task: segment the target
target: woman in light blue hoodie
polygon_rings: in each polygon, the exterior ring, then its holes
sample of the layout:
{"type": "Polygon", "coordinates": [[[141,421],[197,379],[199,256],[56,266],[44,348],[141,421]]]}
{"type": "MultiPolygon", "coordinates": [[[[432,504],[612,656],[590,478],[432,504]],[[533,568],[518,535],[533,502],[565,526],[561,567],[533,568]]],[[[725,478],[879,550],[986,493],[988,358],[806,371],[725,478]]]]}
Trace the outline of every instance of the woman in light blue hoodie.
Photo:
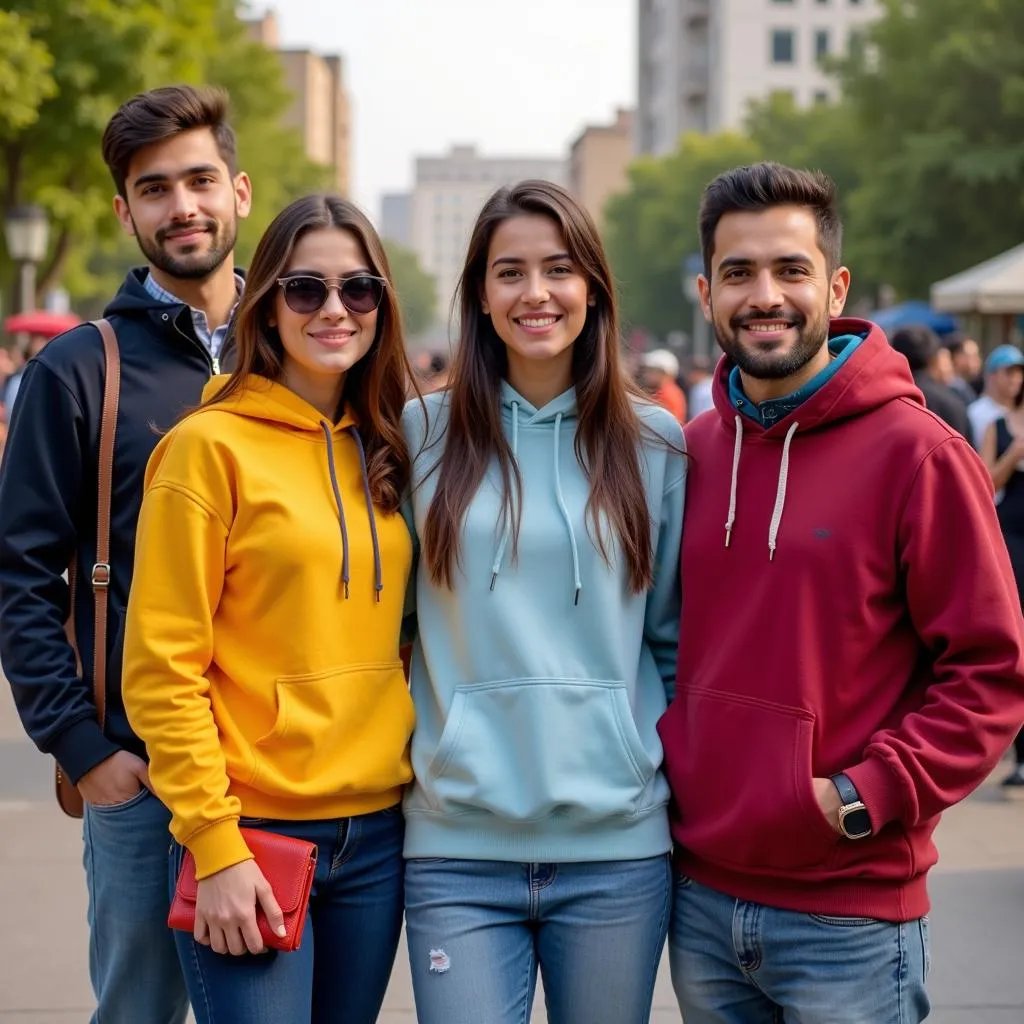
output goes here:
{"type": "Polygon", "coordinates": [[[668,796],[656,726],[673,689],[679,621],[679,557],[686,469],[681,428],[671,415],[633,395],[620,365],[613,283],[594,222],[567,192],[548,182],[530,181],[492,195],[477,220],[460,286],[460,343],[449,388],[407,406],[404,427],[415,462],[409,516],[418,541],[417,624],[410,679],[418,716],[412,751],[415,781],[405,801],[407,931],[419,1024],[519,1024],[528,1019],[540,967],[551,1024],[640,1024],[647,1021],[668,922],[670,899],[668,796]]]}

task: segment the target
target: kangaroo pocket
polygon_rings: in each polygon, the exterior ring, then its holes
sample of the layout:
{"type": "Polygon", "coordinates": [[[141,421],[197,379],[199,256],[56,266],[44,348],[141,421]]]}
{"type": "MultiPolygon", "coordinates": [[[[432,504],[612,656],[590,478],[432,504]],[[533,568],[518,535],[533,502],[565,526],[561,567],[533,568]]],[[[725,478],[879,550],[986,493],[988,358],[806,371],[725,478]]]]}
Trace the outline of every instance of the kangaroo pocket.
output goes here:
{"type": "Polygon", "coordinates": [[[676,841],[697,856],[722,865],[770,873],[825,863],[839,839],[818,807],[812,787],[812,745],[814,717],[810,712],[741,696],[694,689],[681,690],[663,719],[660,730],[666,750],[669,779],[677,812],[673,830],[676,841]]]}
{"type": "Polygon", "coordinates": [[[619,815],[632,816],[658,803],[653,786],[656,770],[639,736],[622,682],[531,679],[477,684],[457,687],[438,748],[420,784],[431,807],[451,813],[473,810],[489,812],[508,820],[536,820],[568,814],[579,821],[596,821],[619,815]]]}
{"type": "Polygon", "coordinates": [[[292,798],[380,792],[404,784],[411,776],[408,758],[408,744],[415,716],[400,661],[333,668],[315,673],[279,677],[275,682],[277,713],[272,730],[254,743],[252,750],[254,761],[251,785],[265,794],[292,798]]]}

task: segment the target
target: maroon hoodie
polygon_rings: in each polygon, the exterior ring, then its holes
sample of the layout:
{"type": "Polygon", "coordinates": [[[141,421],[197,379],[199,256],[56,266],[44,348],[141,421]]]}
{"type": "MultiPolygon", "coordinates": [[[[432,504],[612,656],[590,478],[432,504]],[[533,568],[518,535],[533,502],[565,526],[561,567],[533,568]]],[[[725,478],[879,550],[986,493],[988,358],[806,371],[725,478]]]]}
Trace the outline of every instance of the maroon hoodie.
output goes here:
{"type": "Polygon", "coordinates": [[[737,414],[728,397],[729,360],[721,360],[714,385],[715,407],[685,428],[690,458],[682,558],[683,608],[675,698],[659,725],[673,797],[672,826],[678,871],[722,892],[782,909],[906,921],[928,912],[925,874],[938,858],[931,838],[941,812],[970,793],[990,773],[1024,719],[1024,632],[1014,579],[995,514],[989,474],[966,440],[925,409],[906,363],[874,325],[849,319],[833,321],[832,335],[870,333],[825,385],[769,429],[737,414]],[[861,841],[835,834],[816,804],[811,779],[847,772],[868,809],[875,834],[861,841]]]}

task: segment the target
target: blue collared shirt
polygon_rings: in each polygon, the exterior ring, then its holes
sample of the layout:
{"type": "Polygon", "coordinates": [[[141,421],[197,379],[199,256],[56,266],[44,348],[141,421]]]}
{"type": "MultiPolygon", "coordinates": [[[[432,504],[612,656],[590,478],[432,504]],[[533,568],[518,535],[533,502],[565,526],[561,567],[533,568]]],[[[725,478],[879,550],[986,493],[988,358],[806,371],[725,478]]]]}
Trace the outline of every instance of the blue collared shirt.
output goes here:
{"type": "MultiPolygon", "coordinates": [[[[219,370],[217,364],[234,310],[238,302],[232,309],[227,321],[211,332],[205,313],[193,307],[189,307],[196,335],[209,351],[215,363],[215,371],[219,370]]],[[[143,283],[148,293],[156,300],[164,304],[184,305],[188,304],[164,288],[148,272],[143,283]]],[[[235,277],[237,297],[241,296],[245,280],[236,273],[235,277]]]]}

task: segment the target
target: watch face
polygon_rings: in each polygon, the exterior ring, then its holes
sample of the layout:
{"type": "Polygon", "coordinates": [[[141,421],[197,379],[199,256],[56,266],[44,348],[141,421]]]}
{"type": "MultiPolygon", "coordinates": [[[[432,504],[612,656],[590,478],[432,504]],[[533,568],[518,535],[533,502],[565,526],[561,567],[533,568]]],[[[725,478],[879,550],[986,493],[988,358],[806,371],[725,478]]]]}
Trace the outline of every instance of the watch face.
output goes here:
{"type": "Polygon", "coordinates": [[[863,838],[871,834],[871,827],[870,816],[865,808],[859,807],[841,815],[841,826],[844,833],[848,838],[863,838]]]}

